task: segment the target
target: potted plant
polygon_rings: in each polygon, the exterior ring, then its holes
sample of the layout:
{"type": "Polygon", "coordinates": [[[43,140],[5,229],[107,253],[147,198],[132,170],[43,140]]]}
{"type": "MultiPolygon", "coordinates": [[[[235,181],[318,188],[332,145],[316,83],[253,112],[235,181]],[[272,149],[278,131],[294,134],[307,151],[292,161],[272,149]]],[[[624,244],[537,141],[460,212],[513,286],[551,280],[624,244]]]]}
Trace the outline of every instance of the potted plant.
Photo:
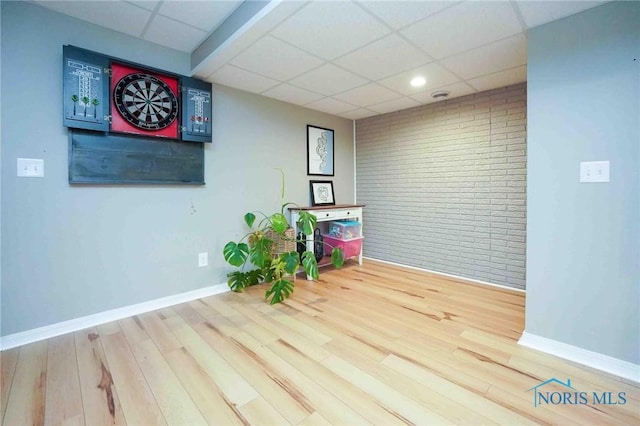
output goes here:
{"type": "MultiPolygon", "coordinates": [[[[308,276],[316,280],[319,276],[318,265],[313,252],[305,251],[300,255],[296,250],[296,242],[304,242],[296,237],[295,230],[289,225],[285,215],[285,208],[296,203],[284,202],[285,190],[284,173],[280,170],[282,176],[281,199],[281,211],[268,215],[257,211],[261,219],[256,223],[256,214],[249,212],[244,215],[244,221],[250,231],[238,241],[231,241],[226,244],[223,250],[224,259],[231,265],[240,269],[227,274],[229,288],[233,291],[239,292],[250,286],[262,283],[268,283],[272,285],[266,290],[265,297],[271,304],[279,303],[290,296],[294,288],[294,283],[291,277],[295,275],[301,265],[308,276]]],[[[297,224],[298,228],[306,235],[312,235],[316,226],[317,219],[313,214],[303,211],[297,224]]],[[[342,248],[332,248],[331,261],[336,268],[340,268],[344,262],[344,254],[342,248]]]]}

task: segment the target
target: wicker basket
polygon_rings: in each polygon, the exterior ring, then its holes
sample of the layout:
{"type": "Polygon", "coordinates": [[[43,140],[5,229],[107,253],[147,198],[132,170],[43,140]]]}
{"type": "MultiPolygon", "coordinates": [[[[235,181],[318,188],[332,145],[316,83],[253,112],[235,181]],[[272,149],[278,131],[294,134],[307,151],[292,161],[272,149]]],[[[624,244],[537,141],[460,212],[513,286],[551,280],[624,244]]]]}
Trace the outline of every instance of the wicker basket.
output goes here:
{"type": "Polygon", "coordinates": [[[266,232],[265,236],[273,241],[272,249],[271,251],[273,257],[276,257],[283,253],[289,252],[296,251],[295,228],[290,227],[284,232],[284,236],[288,239],[284,239],[274,231],[270,229],[266,232]]]}

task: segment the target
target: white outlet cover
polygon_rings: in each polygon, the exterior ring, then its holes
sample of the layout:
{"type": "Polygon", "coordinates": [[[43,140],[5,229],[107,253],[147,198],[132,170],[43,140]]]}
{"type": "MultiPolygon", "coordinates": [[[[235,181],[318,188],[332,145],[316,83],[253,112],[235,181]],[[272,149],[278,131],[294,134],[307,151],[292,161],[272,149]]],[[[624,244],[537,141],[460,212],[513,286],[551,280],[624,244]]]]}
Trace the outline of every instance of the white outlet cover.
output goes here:
{"type": "Polygon", "coordinates": [[[585,183],[603,183],[610,182],[610,172],[609,174],[610,166],[609,161],[594,161],[590,162],[580,162],[580,182],[585,183]]]}
{"type": "Polygon", "coordinates": [[[205,253],[199,253],[198,259],[198,263],[199,267],[203,267],[208,266],[208,252],[203,252],[205,253]]]}
{"type": "Polygon", "coordinates": [[[44,159],[39,159],[17,158],[17,177],[44,177],[44,159]]]}

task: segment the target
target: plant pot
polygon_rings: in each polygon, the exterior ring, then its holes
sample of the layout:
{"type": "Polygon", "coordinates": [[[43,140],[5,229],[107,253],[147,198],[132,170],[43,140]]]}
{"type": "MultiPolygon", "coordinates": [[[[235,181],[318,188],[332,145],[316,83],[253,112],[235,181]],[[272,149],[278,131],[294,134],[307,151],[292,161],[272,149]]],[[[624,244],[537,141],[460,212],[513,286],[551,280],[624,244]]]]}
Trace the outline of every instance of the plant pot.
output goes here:
{"type": "Polygon", "coordinates": [[[283,237],[281,236],[271,229],[266,232],[265,236],[273,241],[273,244],[271,250],[273,256],[276,257],[283,253],[291,252],[296,250],[295,235],[295,231],[293,227],[288,227],[284,233],[283,237]]]}

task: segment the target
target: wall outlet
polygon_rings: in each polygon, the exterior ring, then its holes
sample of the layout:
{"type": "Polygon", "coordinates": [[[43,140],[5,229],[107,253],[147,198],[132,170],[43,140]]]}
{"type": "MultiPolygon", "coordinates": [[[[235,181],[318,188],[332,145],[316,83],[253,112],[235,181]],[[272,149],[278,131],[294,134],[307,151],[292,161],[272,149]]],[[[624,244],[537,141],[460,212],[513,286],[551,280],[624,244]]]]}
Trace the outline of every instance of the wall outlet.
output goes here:
{"type": "Polygon", "coordinates": [[[198,266],[200,267],[204,267],[208,266],[208,252],[202,252],[204,253],[199,253],[198,258],[198,266]]]}
{"type": "Polygon", "coordinates": [[[17,158],[17,177],[44,177],[44,159],[37,159],[17,158]]]}
{"type": "Polygon", "coordinates": [[[580,164],[580,182],[609,182],[609,161],[582,161],[580,164]]]}
{"type": "Polygon", "coordinates": [[[602,183],[609,182],[609,161],[596,161],[592,162],[580,162],[580,182],[587,183],[602,183]]]}

